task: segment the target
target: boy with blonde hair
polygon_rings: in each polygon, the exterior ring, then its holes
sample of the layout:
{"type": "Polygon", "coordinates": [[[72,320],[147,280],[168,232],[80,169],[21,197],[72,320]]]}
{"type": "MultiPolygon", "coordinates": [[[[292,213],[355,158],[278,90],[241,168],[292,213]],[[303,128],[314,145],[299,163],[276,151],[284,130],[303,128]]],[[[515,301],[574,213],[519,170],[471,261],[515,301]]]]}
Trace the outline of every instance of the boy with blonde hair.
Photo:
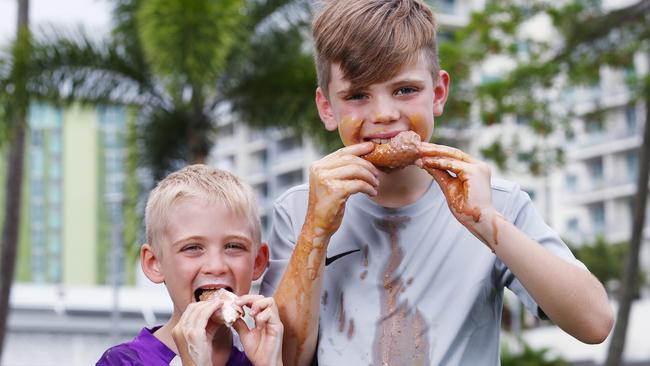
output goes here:
{"type": "Polygon", "coordinates": [[[274,299],[248,294],[253,281],[262,275],[268,264],[268,246],[261,242],[259,217],[255,197],[250,187],[228,172],[201,165],[192,165],[168,175],[150,193],[145,212],[147,243],[142,246],[140,258],[143,272],[153,283],[164,283],[174,305],[171,319],[164,325],[150,329],[144,328],[135,339],[107,350],[97,364],[102,365],[168,365],[178,354],[184,366],[229,365],[281,365],[281,349],[283,330],[274,299]],[[250,330],[242,318],[242,306],[248,306],[256,326],[250,330]]]}
{"type": "Polygon", "coordinates": [[[459,150],[430,143],[436,117],[442,114],[449,88],[449,75],[439,68],[436,52],[436,27],[432,11],[420,0],[327,0],[312,23],[319,83],[316,93],[316,105],[326,129],[338,132],[345,146],[311,165],[309,184],[291,188],[274,203],[273,228],[270,235],[271,263],[262,285],[262,293],[274,293],[285,328],[283,356],[287,365],[308,365],[315,357],[320,365],[498,365],[500,325],[504,286],[512,289],[535,316],[548,317],[569,334],[586,343],[603,342],[612,327],[613,316],[603,287],[537,214],[528,196],[514,183],[492,178],[488,165],[459,150]]]}

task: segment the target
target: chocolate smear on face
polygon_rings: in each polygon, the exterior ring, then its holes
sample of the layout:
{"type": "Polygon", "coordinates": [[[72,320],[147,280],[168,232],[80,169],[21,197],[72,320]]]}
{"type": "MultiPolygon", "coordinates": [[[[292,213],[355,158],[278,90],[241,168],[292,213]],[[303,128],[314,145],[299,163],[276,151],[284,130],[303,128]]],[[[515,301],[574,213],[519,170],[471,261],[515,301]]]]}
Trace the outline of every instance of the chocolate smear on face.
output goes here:
{"type": "Polygon", "coordinates": [[[402,279],[396,276],[396,272],[403,259],[403,253],[398,242],[398,233],[411,219],[407,217],[390,217],[383,220],[376,220],[376,226],[388,235],[390,244],[390,256],[381,275],[379,288],[380,296],[380,318],[373,344],[373,365],[429,365],[429,353],[428,330],[424,319],[419,309],[410,307],[407,300],[400,301],[399,297],[404,285],[402,279]]]}

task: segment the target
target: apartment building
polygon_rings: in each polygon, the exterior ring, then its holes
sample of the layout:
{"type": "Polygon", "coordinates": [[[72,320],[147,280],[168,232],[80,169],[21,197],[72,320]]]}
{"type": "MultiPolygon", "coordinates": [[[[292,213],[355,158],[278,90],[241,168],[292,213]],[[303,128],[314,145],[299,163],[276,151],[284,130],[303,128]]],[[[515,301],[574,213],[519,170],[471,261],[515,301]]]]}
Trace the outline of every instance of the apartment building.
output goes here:
{"type": "MultiPolygon", "coordinates": [[[[575,136],[567,143],[568,163],[563,172],[563,190],[557,194],[566,208],[562,213],[564,217],[559,229],[573,242],[593,242],[599,235],[611,243],[629,241],[631,234],[638,175],[638,157],[645,120],[645,104],[632,99],[624,79],[631,70],[625,71],[603,69],[601,73],[601,82],[591,89],[579,90],[568,96],[575,112],[580,118],[575,121],[576,131],[575,136]]],[[[650,271],[650,218],[646,214],[645,229],[641,257],[642,268],[646,271],[650,271]]],[[[637,60],[637,71],[643,73],[647,68],[647,58],[639,56],[637,60]]]]}
{"type": "MultiPolygon", "coordinates": [[[[125,139],[127,115],[124,107],[103,107],[91,108],[78,106],[60,107],[42,103],[35,103],[30,107],[25,158],[24,195],[17,269],[17,282],[45,284],[82,285],[104,284],[109,282],[109,272],[112,264],[110,248],[115,244],[119,248],[123,245],[122,228],[122,207],[125,178],[125,139]]],[[[119,273],[124,273],[125,260],[119,252],[119,273]]]]}

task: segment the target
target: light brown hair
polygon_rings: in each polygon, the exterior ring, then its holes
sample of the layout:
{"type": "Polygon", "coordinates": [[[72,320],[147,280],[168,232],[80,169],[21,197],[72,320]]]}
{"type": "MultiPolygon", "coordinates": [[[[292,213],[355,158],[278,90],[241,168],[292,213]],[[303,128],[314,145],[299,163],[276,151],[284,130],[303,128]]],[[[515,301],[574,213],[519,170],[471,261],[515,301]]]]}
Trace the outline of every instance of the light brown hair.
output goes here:
{"type": "Polygon", "coordinates": [[[439,67],[436,38],[436,23],[431,9],[420,0],[325,0],[312,25],[312,31],[315,47],[315,60],[319,85],[329,98],[328,87],[331,77],[331,64],[339,64],[345,78],[356,88],[363,88],[375,83],[388,80],[397,75],[405,65],[411,65],[423,54],[429,65],[435,81],[439,67]]]}
{"type": "Polygon", "coordinates": [[[199,164],[188,166],[170,174],[158,183],[156,187],[150,192],[145,210],[145,220],[147,240],[157,254],[161,254],[159,242],[165,233],[169,211],[173,209],[174,202],[184,197],[196,198],[207,203],[221,203],[232,213],[248,221],[256,249],[261,241],[260,219],[255,196],[251,188],[234,175],[226,171],[199,164]]]}

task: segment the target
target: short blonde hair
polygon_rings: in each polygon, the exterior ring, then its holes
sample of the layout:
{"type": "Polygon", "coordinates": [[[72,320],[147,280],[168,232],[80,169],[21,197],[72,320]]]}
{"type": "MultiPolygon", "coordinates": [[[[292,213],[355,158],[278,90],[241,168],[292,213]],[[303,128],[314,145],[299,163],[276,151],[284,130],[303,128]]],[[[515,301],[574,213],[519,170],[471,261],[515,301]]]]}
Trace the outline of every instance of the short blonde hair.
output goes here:
{"type": "Polygon", "coordinates": [[[175,201],[184,197],[196,198],[208,203],[223,203],[233,214],[248,219],[254,243],[258,247],[261,240],[260,219],[255,196],[250,186],[231,173],[201,164],[188,166],[170,174],[159,182],[155,188],[150,192],[145,211],[145,220],[147,241],[159,255],[160,249],[156,242],[160,240],[165,230],[169,213],[175,201]]]}
{"type": "Polygon", "coordinates": [[[436,37],[436,23],[431,9],[420,0],[325,0],[323,6],[314,19],[312,26],[312,31],[315,47],[315,60],[319,86],[329,99],[328,85],[331,79],[331,64],[339,64],[345,78],[356,88],[364,88],[372,84],[388,80],[396,76],[404,66],[414,63],[423,54],[436,81],[439,66],[436,37]]]}

